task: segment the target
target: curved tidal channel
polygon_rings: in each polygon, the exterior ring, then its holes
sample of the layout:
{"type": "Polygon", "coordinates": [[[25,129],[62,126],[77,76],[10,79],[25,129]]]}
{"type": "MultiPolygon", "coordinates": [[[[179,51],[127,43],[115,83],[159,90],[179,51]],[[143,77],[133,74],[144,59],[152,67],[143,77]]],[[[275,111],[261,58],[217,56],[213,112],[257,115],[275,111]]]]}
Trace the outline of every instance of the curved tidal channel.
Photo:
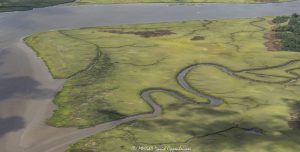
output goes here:
{"type": "MultiPolygon", "coordinates": [[[[62,147],[62,150],[67,145],[81,138],[89,136],[102,131],[110,129],[118,125],[142,118],[158,116],[161,114],[162,110],[161,106],[151,97],[151,94],[158,92],[165,93],[174,97],[183,102],[187,102],[191,104],[200,104],[204,106],[216,106],[221,104],[225,101],[220,98],[207,94],[203,91],[197,90],[192,87],[186,80],[186,77],[189,72],[195,68],[203,66],[211,66],[227,74],[236,78],[257,82],[255,79],[244,77],[238,75],[239,72],[248,71],[264,70],[277,68],[287,66],[293,63],[299,62],[299,60],[292,60],[285,63],[269,67],[262,67],[258,68],[246,69],[235,71],[225,66],[213,63],[199,63],[191,65],[186,67],[178,73],[177,77],[177,81],[179,85],[187,91],[200,97],[205,98],[209,101],[205,103],[196,101],[195,101],[186,97],[179,92],[173,90],[162,88],[149,88],[142,91],[140,95],[145,102],[150,105],[153,111],[150,113],[145,113],[126,117],[126,118],[110,122],[98,125],[94,127],[75,131],[69,134],[65,134],[64,136],[51,139],[44,140],[39,144],[30,148],[26,149],[26,152],[38,152],[42,151],[49,152],[54,152],[59,151],[62,147]]],[[[254,128],[242,128],[237,126],[233,126],[222,131],[218,131],[215,133],[226,131],[233,129],[241,129],[247,132],[256,133],[254,134],[262,135],[261,131],[257,130],[254,128]]],[[[296,78],[292,78],[288,79],[285,83],[286,83],[293,79],[299,79],[300,75],[297,73],[296,78]]],[[[280,84],[283,82],[272,82],[280,84]]],[[[264,83],[269,83],[267,82],[261,82],[264,83]]]]}
{"type": "MultiPolygon", "coordinates": [[[[154,113],[134,116],[120,120],[102,124],[98,126],[86,129],[80,130],[73,128],[56,128],[45,125],[45,120],[51,116],[54,107],[51,101],[59,89],[63,86],[64,80],[54,80],[51,76],[45,64],[38,58],[32,50],[22,43],[22,38],[33,33],[55,29],[70,28],[118,24],[137,23],[160,22],[179,20],[241,18],[267,16],[288,15],[294,13],[300,13],[300,0],[286,3],[258,4],[202,4],[190,5],[146,4],[108,5],[69,6],[63,5],[36,9],[29,11],[0,13],[0,119],[1,123],[0,128],[0,146],[1,152],[20,152],[24,151],[31,152],[63,151],[71,143],[80,138],[86,137],[98,132],[112,128],[122,123],[145,117],[159,115],[161,111],[161,107],[153,101],[150,95],[153,92],[162,91],[184,101],[193,102],[176,92],[170,90],[158,89],[148,89],[141,93],[142,98],[149,103],[154,109],[154,113]]],[[[222,99],[209,95],[204,92],[193,89],[183,78],[194,66],[186,68],[178,75],[177,80],[179,84],[186,90],[201,97],[207,98],[210,105],[218,105],[222,103],[222,99]]],[[[230,74],[230,71],[225,72],[230,74]]]]}
{"type": "MultiPolygon", "coordinates": [[[[24,151],[29,152],[52,151],[56,151],[66,144],[71,143],[76,140],[93,134],[98,132],[110,129],[118,125],[138,119],[149,117],[159,116],[161,114],[162,110],[161,106],[152,99],[151,94],[156,92],[160,92],[168,94],[176,98],[181,101],[186,102],[193,104],[211,105],[215,106],[223,103],[223,100],[204,93],[200,91],[193,89],[190,85],[185,79],[186,76],[192,69],[202,65],[202,64],[195,64],[197,65],[192,65],[185,68],[177,74],[177,80],[179,85],[189,92],[201,97],[209,99],[207,103],[203,103],[192,100],[184,96],[178,92],[169,89],[159,88],[148,88],[141,92],[140,96],[146,103],[150,105],[153,111],[150,113],[145,113],[126,117],[126,118],[110,122],[98,125],[94,127],[80,130],[74,132],[68,135],[64,136],[60,138],[55,138],[51,140],[46,140],[35,146],[29,148],[24,151]]],[[[203,64],[204,66],[208,64],[203,64]]],[[[228,71],[223,71],[226,72],[228,71]]]]}

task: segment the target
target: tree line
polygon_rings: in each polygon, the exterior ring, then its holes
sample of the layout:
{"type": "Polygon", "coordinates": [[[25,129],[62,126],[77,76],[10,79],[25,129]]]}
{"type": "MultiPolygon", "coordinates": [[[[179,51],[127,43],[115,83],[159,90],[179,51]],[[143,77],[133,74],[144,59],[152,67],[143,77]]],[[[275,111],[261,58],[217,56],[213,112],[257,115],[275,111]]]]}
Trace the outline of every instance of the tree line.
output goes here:
{"type": "Polygon", "coordinates": [[[281,16],[275,17],[272,21],[273,23],[278,24],[278,27],[274,29],[275,34],[276,38],[280,39],[281,40],[283,49],[290,51],[300,52],[300,17],[298,14],[294,14],[290,16],[281,16]]]}

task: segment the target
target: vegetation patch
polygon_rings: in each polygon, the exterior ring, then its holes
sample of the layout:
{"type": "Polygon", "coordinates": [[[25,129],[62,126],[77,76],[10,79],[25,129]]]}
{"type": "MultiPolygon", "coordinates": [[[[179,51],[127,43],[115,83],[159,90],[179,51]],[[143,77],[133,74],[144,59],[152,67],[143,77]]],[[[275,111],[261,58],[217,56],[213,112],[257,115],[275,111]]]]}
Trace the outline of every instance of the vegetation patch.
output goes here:
{"type": "Polygon", "coordinates": [[[162,30],[146,31],[137,31],[129,32],[114,30],[110,30],[108,31],[104,31],[107,32],[117,34],[132,34],[147,38],[154,37],[166,36],[167,35],[176,34],[172,32],[173,31],[167,30],[162,30]]]}
{"type": "Polygon", "coordinates": [[[75,0],[1,0],[0,3],[0,12],[13,11],[20,11],[31,10],[29,9],[44,7],[56,5],[60,4],[65,3],[73,2],[75,0]]]}
{"type": "Polygon", "coordinates": [[[281,24],[286,22],[291,18],[288,16],[279,16],[275,17],[272,21],[272,23],[277,24],[281,24]]]}
{"type": "Polygon", "coordinates": [[[203,40],[205,40],[205,37],[201,36],[193,36],[195,37],[191,38],[192,41],[203,40]]]}
{"type": "Polygon", "coordinates": [[[283,49],[290,51],[300,52],[300,16],[297,14],[293,14],[293,15],[289,17],[283,16],[285,17],[278,17],[273,20],[274,23],[277,23],[278,27],[277,26],[274,30],[277,38],[281,40],[283,49]]]}

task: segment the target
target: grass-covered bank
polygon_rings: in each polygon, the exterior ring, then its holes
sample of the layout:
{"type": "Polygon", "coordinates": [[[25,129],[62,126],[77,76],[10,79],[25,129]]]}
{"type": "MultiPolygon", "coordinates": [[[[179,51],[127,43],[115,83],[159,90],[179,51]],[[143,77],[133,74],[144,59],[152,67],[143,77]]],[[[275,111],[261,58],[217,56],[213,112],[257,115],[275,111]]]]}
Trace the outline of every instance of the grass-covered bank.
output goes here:
{"type": "Polygon", "coordinates": [[[162,106],[163,112],[161,116],[153,118],[147,118],[123,125],[111,130],[86,138],[71,146],[68,151],[75,152],[108,152],[131,151],[133,147],[145,146],[182,147],[191,148],[194,152],[205,151],[253,151],[254,148],[264,152],[296,151],[300,148],[297,143],[300,142],[299,130],[293,130],[288,124],[290,113],[296,112],[299,107],[299,79],[292,80],[299,75],[300,62],[287,62],[300,59],[300,54],[286,51],[268,52],[264,44],[268,40],[264,38],[265,33],[270,31],[274,26],[269,24],[272,18],[256,18],[252,19],[236,19],[205,21],[189,21],[149,24],[122,25],[54,31],[34,34],[26,39],[26,43],[30,45],[47,64],[53,76],[61,78],[69,78],[61,92],[54,99],[59,108],[49,122],[52,126],[67,127],[71,126],[84,127],[92,126],[104,122],[151,111],[151,109],[140,96],[140,92],[148,88],[160,88],[171,89],[196,100],[205,101],[185,90],[176,82],[176,76],[183,68],[196,63],[213,63],[223,65],[235,71],[238,76],[232,76],[212,67],[205,66],[193,69],[185,79],[196,89],[224,100],[224,104],[216,107],[185,103],[163,92],[157,92],[152,94],[153,99],[162,106]]]}
{"type": "Polygon", "coordinates": [[[0,12],[15,11],[20,11],[31,10],[29,9],[44,7],[56,5],[66,3],[72,2],[75,0],[1,0],[0,3],[0,12]]]}
{"type": "Polygon", "coordinates": [[[274,3],[292,1],[290,0],[81,0],[76,3],[78,4],[118,4],[135,3],[274,3]]]}

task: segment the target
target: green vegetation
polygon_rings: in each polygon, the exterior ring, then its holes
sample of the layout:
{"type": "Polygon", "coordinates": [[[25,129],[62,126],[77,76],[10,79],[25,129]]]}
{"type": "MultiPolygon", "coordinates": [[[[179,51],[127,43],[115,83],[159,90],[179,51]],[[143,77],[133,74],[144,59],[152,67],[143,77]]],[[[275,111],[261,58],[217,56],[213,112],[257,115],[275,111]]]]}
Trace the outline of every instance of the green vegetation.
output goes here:
{"type": "Polygon", "coordinates": [[[176,75],[184,68],[193,64],[206,63],[218,64],[229,68],[234,73],[228,74],[213,66],[205,65],[196,67],[187,74],[186,80],[195,89],[224,100],[224,104],[214,106],[192,103],[180,100],[168,93],[162,91],[152,92],[151,97],[163,108],[163,113],[159,117],[146,118],[135,121],[81,140],[71,146],[68,152],[107,152],[132,151],[133,146],[145,146],[190,148],[195,152],[243,151],[250,152],[257,148],[261,152],[297,151],[300,147],[300,131],[291,129],[288,125],[290,113],[297,112],[300,107],[299,95],[300,53],[282,51],[272,52],[266,51],[264,33],[270,31],[273,26],[269,24],[270,18],[257,18],[253,19],[237,19],[206,21],[188,21],[152,24],[128,25],[111,26],[54,31],[35,34],[26,38],[26,42],[45,60],[54,77],[69,78],[64,87],[55,99],[58,109],[49,121],[52,126],[67,127],[71,126],[84,127],[92,126],[104,122],[151,111],[151,109],[140,96],[141,91],[150,88],[161,88],[174,90],[189,98],[202,102],[206,100],[195,95],[183,89],[176,81],[176,75]]]}
{"type": "Polygon", "coordinates": [[[31,10],[29,9],[44,7],[56,5],[64,3],[66,3],[74,1],[75,0],[1,0],[0,3],[0,12],[13,11],[20,11],[31,10]]]}
{"type": "Polygon", "coordinates": [[[288,21],[290,17],[288,16],[279,16],[275,17],[272,21],[273,23],[278,24],[284,23],[288,21]]]}
{"type": "Polygon", "coordinates": [[[300,52],[300,16],[296,14],[294,14],[290,17],[278,17],[273,20],[273,22],[278,24],[278,27],[274,29],[275,33],[277,38],[281,40],[283,48],[286,50],[291,51],[300,52]]]}
{"type": "Polygon", "coordinates": [[[130,3],[267,3],[274,2],[272,3],[279,2],[285,2],[290,0],[81,0],[76,4],[111,4],[130,3]]]}

